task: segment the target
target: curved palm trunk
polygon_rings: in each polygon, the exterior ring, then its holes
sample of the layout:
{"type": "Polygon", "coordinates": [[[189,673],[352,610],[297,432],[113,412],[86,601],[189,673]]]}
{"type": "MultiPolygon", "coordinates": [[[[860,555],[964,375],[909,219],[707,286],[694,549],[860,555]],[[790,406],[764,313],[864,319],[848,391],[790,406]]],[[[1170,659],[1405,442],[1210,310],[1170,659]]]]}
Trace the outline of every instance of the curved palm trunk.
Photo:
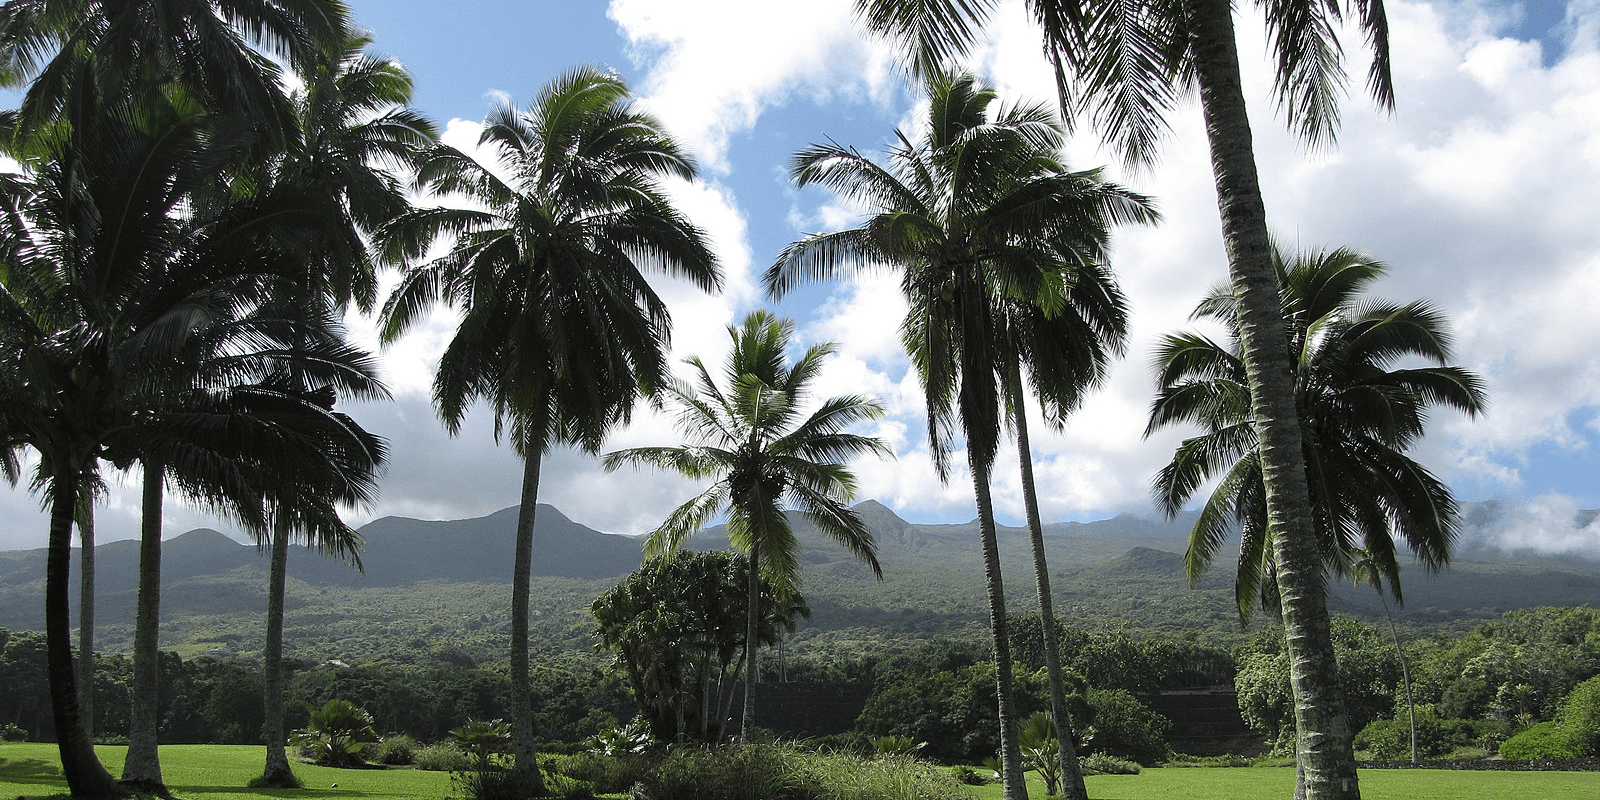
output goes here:
{"type": "Polygon", "coordinates": [[[123,771],[123,782],[142,791],[165,795],[167,791],[162,778],[158,752],[158,697],[160,678],[158,642],[162,511],[164,468],[158,461],[145,464],[143,486],[139,581],[132,678],[130,720],[127,755],[123,771]]]}
{"type": "Polygon", "coordinates": [[[1380,586],[1379,597],[1391,629],[1392,640],[1394,644],[1402,671],[1404,690],[1409,713],[1410,729],[1410,761],[1414,766],[1419,763],[1415,706],[1412,690],[1412,684],[1409,672],[1409,666],[1398,636],[1398,630],[1392,614],[1381,592],[1380,586]]]}
{"type": "Polygon", "coordinates": [[[991,629],[995,658],[996,684],[1001,750],[1003,793],[1004,800],[1025,800],[1027,796],[1017,725],[1013,702],[1013,673],[1003,585],[990,487],[987,478],[989,471],[973,460],[969,444],[969,467],[972,473],[979,519],[987,594],[991,613],[991,629]]]}
{"type": "Polygon", "coordinates": [[[283,629],[287,563],[290,533],[289,515],[280,511],[274,521],[270,558],[266,639],[263,652],[264,670],[264,721],[263,732],[266,742],[266,765],[257,785],[269,787],[300,787],[287,757],[283,702],[283,629]]]}
{"type": "Polygon", "coordinates": [[[524,456],[524,473],[517,526],[511,611],[511,671],[513,754],[513,768],[521,789],[533,796],[542,796],[545,790],[533,743],[534,733],[532,702],[530,689],[529,636],[529,609],[534,529],[542,453],[540,448],[524,456]]]}
{"type": "Polygon", "coordinates": [[[1046,555],[1031,458],[1031,448],[1027,429],[1025,396],[1021,394],[1020,365],[1013,365],[1011,379],[1017,406],[1015,423],[1021,470],[1021,479],[1030,538],[1043,633],[1047,674],[1050,686],[1052,715],[1054,719],[1058,743],[1059,767],[1062,778],[1062,797],[1066,800],[1087,800],[1088,795],[1074,746],[1074,733],[1067,705],[1046,555]]]}
{"type": "Polygon", "coordinates": [[[94,689],[96,672],[94,658],[94,570],[95,560],[94,513],[91,493],[80,490],[77,502],[76,522],[80,543],[79,644],[78,648],[79,664],[78,682],[80,711],[85,734],[92,739],[94,727],[94,689]]]}
{"type": "Polygon", "coordinates": [[[80,715],[71,640],[71,620],[69,594],[71,535],[79,476],[56,474],[50,481],[51,500],[49,537],[47,553],[45,602],[47,659],[52,711],[63,775],[72,797],[91,798],[121,797],[126,794],[99,761],[80,715]]]}
{"type": "Polygon", "coordinates": [[[755,703],[754,699],[757,670],[758,625],[760,592],[759,563],[759,537],[753,537],[749,557],[745,654],[745,681],[740,732],[740,742],[749,743],[754,726],[755,703]]]}
{"type": "Polygon", "coordinates": [[[1298,735],[1297,759],[1304,772],[1305,796],[1311,800],[1359,798],[1351,733],[1337,678],[1329,625],[1323,569],[1315,541],[1291,368],[1249,124],[1239,76],[1239,63],[1229,0],[1185,0],[1194,56],[1232,282],[1239,305],[1239,327],[1252,396],[1252,411],[1259,436],[1273,552],[1287,638],[1298,735]]]}

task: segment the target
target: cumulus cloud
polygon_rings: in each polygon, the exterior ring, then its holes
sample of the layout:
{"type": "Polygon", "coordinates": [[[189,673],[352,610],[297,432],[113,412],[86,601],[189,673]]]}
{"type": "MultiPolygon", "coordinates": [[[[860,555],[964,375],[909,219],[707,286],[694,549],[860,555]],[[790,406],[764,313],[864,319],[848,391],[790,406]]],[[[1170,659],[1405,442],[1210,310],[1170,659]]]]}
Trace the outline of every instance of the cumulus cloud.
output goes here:
{"type": "Polygon", "coordinates": [[[1545,494],[1524,502],[1498,506],[1491,517],[1476,530],[1479,543],[1508,552],[1531,552],[1544,555],[1575,555],[1593,559],[1600,555],[1600,516],[1582,512],[1570,497],[1557,494],[1545,494]]]}
{"type": "MultiPolygon", "coordinates": [[[[1269,223],[1285,243],[1302,248],[1349,245],[1369,250],[1392,267],[1375,292],[1396,301],[1428,297],[1454,322],[1458,361],[1486,378],[1491,412],[1475,422],[1441,410],[1417,456],[1454,484],[1475,486],[1488,495],[1540,490],[1538,449],[1584,452],[1600,445],[1600,318],[1590,310],[1600,291],[1600,227],[1594,224],[1593,187],[1600,184],[1600,0],[1572,0],[1559,35],[1544,43],[1516,40],[1515,5],[1464,0],[1427,3],[1392,0],[1388,5],[1399,106],[1393,114],[1380,113],[1360,96],[1360,58],[1348,65],[1354,78],[1337,147],[1312,153],[1286,133],[1272,104],[1262,27],[1247,9],[1238,29],[1269,223]]],[[[917,111],[884,47],[854,30],[851,0],[743,4],[728,0],[614,0],[607,10],[636,69],[635,92],[707,165],[708,181],[671,186],[674,200],[711,234],[728,276],[727,292],[714,298],[667,279],[657,282],[676,318],[675,357],[695,352],[715,364],[727,349],[724,327],[760,301],[753,272],[757,238],[791,237],[854,223],[861,211],[819,190],[787,191],[779,163],[739,161],[738,141],[787,112],[808,114],[807,130],[854,130],[834,121],[872,115],[913,130],[917,111]],[[756,216],[751,209],[775,199],[778,213],[756,216]]],[[[1184,431],[1141,438],[1151,390],[1148,358],[1159,335],[1185,327],[1196,300],[1226,272],[1200,110],[1192,102],[1176,108],[1158,166],[1129,174],[1089,131],[1078,131],[1067,151],[1075,167],[1108,165],[1107,176],[1155,197],[1166,219],[1158,228],[1118,231],[1113,265],[1134,309],[1128,355],[1059,435],[1033,424],[1034,456],[1047,519],[1148,509],[1148,482],[1184,431]]],[[[874,393],[891,411],[872,431],[890,441],[900,458],[856,464],[863,492],[914,519],[968,519],[972,514],[971,490],[956,452],[950,484],[939,483],[928,458],[920,393],[899,348],[897,328],[904,308],[892,275],[867,275],[784,304],[807,341],[830,339],[841,346],[818,391],[874,393]]],[[[520,467],[506,447],[493,448],[487,416],[475,412],[457,440],[444,437],[427,403],[432,364],[454,325],[448,313],[429,319],[384,356],[399,402],[365,411],[396,446],[379,512],[455,518],[514,504],[520,467]]],[[[579,521],[610,531],[646,531],[695,488],[676,478],[642,471],[604,475],[586,455],[558,452],[547,459],[542,496],[579,521]]],[[[1055,89],[1028,17],[1015,2],[1002,4],[990,37],[971,60],[1008,99],[1052,103],[1055,89]]],[[[633,426],[615,433],[613,447],[676,442],[670,419],[642,409],[633,426]]],[[[1021,518],[1012,449],[996,465],[996,504],[1004,517],[1021,518]]],[[[1595,548],[1592,525],[1553,539],[1527,528],[1507,528],[1506,541],[1557,541],[1595,548]]],[[[1571,488],[1578,497],[1547,496],[1536,502],[1561,518],[1561,502],[1600,506],[1600,495],[1571,488]]],[[[36,500],[19,491],[0,497],[1,511],[36,515],[36,500]]],[[[893,124],[841,142],[870,152],[883,146],[893,124]]],[[[471,147],[477,123],[450,123],[446,138],[471,147]]]]}

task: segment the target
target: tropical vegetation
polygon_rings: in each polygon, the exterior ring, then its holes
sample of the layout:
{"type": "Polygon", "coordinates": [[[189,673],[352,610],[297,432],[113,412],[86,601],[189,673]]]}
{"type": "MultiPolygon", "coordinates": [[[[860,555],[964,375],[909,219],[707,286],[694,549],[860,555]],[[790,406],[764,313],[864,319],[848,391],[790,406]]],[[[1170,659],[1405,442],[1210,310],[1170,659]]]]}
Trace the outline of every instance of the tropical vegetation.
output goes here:
{"type": "Polygon", "coordinates": [[[857,269],[895,269],[909,307],[900,332],[925,399],[930,450],[941,479],[948,479],[948,460],[957,428],[965,449],[978,511],[997,670],[1000,738],[1009,798],[1025,795],[1012,698],[1012,671],[990,483],[1007,400],[1020,435],[1025,438],[1026,405],[1021,394],[1023,364],[1052,414],[1073,408],[1086,384],[1093,382],[1103,355],[1073,353],[1105,349],[1099,337],[1082,337],[1084,327],[1115,340],[1120,325],[1113,298],[1099,298],[1111,307],[1086,321],[1081,316],[1087,294],[1067,300],[1077,284],[1104,291],[1106,277],[1094,273],[1104,252],[1104,229],[1109,223],[1151,220],[1147,199],[1100,180],[1095,172],[1072,172],[1058,159],[1061,125],[1042,105],[1003,106],[990,118],[997,94],[970,75],[935,74],[928,79],[928,114],[916,138],[898,130],[887,167],[839,143],[814,145],[796,155],[791,175],[798,186],[823,185],[867,207],[871,216],[859,227],[808,236],[784,249],[764,278],[769,292],[778,296],[803,283],[834,278],[857,269]],[[1079,282],[1078,266],[1085,264],[1089,279],[1079,282]]]}
{"type": "Polygon", "coordinates": [[[726,512],[729,541],[748,556],[743,665],[746,669],[740,738],[747,741],[754,727],[757,649],[762,639],[761,581],[766,580],[779,603],[797,601],[800,581],[799,550],[787,507],[882,576],[872,537],[849,504],[856,486],[847,462],[865,455],[893,455],[881,440],[850,432],[851,427],[880,417],[883,409],[875,400],[856,394],[815,400],[809,395],[825,359],[834,352],[832,343],[813,344],[791,364],[787,356],[795,325],[759,310],[728,330],[733,343],[724,372],[727,386],[721,386],[698,356],[687,359],[695,383],[672,381],[664,388],[667,401],[677,411],[679,428],[690,442],[680,447],[633,448],[608,454],[603,461],[609,470],[628,463],[670,468],[691,479],[712,479],[709,487],[671,512],[646,543],[646,556],[669,554],[720,512],[726,512]]]}
{"type": "MultiPolygon", "coordinates": [[[[467,796],[584,794],[603,776],[658,798],[750,789],[796,796],[959,796],[955,781],[922,760],[998,761],[1007,800],[1025,797],[1027,768],[1067,797],[1086,798],[1083,763],[1123,772],[1173,757],[1156,704],[1165,689],[1232,682],[1244,721],[1296,756],[1305,797],[1358,797],[1353,752],[1395,753],[1402,684],[1413,755],[1498,751],[1504,758],[1594,755],[1600,707],[1593,609],[1523,611],[1449,641],[1328,618],[1326,573],[1363,581],[1402,600],[1397,534],[1426,570],[1447,564],[1460,515],[1446,486],[1405,455],[1435,405],[1478,414],[1486,405],[1477,377],[1454,366],[1438,310],[1362,299],[1383,265],[1347,249],[1290,258],[1271,250],[1239,77],[1232,4],[1218,0],[1141,4],[1029,1],[1058,81],[1060,108],[999,103],[995,90],[953,69],[997,4],[858,0],[866,27],[899,41],[929,104],[916,132],[897,131],[884,163],[831,140],[794,156],[793,183],[830,189],[868,214],[858,227],[810,235],[782,250],[764,277],[770,295],[870,268],[895,272],[910,308],[900,332],[925,404],[932,463],[944,481],[959,450],[973,485],[990,643],[862,644],[791,664],[783,645],[809,607],[800,594],[805,536],[828,538],[883,578],[849,464],[890,448],[862,431],[883,412],[868,396],[811,397],[833,345],[799,346],[794,324],[759,310],[729,329],[733,349],[720,376],[694,357],[688,382],[668,369],[673,320],[651,281],[662,274],[714,292],[724,281],[708,236],[678,208],[669,183],[698,178],[696,162],[611,72],[582,66],[551,80],[525,108],[496,107],[471,154],[444,144],[410,103],[411,77],[354,25],[343,2],[12,0],[0,20],[0,87],[24,90],[18,109],[0,113],[0,154],[18,166],[0,175],[0,478],[30,477],[49,514],[42,635],[0,633],[0,738],[53,736],[67,789],[75,798],[170,793],[158,744],[188,739],[266,742],[261,786],[297,786],[285,743],[326,764],[352,766],[367,758],[450,766],[467,796]],[[1194,88],[1207,124],[1230,277],[1196,312],[1230,331],[1226,345],[1193,333],[1165,341],[1151,426],[1199,424],[1157,483],[1169,513],[1218,479],[1191,537],[1185,569],[1195,584],[1235,525],[1244,533],[1233,595],[1242,622],[1261,601],[1283,619],[1236,650],[1060,625],[1032,468],[1031,424],[1059,430],[1124,349],[1128,309],[1108,265],[1113,226],[1157,221],[1152,200],[1062,161],[1066,125],[1085,115],[1135,167],[1153,163],[1171,105],[1194,88]],[[393,343],[443,304],[459,321],[434,373],[434,407],[452,435],[479,404],[524,463],[506,626],[485,612],[453,647],[365,665],[285,659],[289,545],[296,540],[360,566],[362,541],[340,512],[372,501],[388,446],[338,405],[387,397],[372,356],[346,338],[343,313],[376,309],[382,266],[402,271],[381,312],[382,339],[393,343]],[[615,451],[603,463],[659,466],[696,481],[699,491],[649,538],[646,563],[619,586],[569,581],[551,594],[582,595],[592,615],[536,621],[531,593],[541,462],[557,447],[597,454],[642,399],[675,416],[686,444],[615,451]],[[168,493],[229,518],[270,550],[262,665],[162,652],[162,532],[168,493]],[[138,476],[143,516],[131,657],[95,652],[94,503],[111,472],[138,476]],[[866,706],[829,754],[759,740],[757,685],[772,672],[851,686],[866,706]],[[1039,615],[1008,615],[991,480],[1008,426],[1018,449],[1039,615]],[[79,653],[72,652],[69,588],[73,529],[82,541],[79,653]],[[678,550],[720,517],[737,555],[678,550]],[[93,743],[125,732],[116,782],[93,743]],[[577,748],[595,750],[542,771],[539,747],[577,748]],[[741,672],[740,744],[721,743],[741,672]],[[648,734],[688,745],[640,758],[648,734]],[[616,659],[564,649],[593,635],[616,659]]],[[[1367,86],[1382,106],[1392,105],[1387,22],[1380,2],[1264,2],[1279,102],[1291,127],[1313,145],[1332,142],[1344,80],[1339,35],[1348,16],[1374,55],[1367,86]]],[[[947,618],[917,631],[971,633],[947,618]]]]}

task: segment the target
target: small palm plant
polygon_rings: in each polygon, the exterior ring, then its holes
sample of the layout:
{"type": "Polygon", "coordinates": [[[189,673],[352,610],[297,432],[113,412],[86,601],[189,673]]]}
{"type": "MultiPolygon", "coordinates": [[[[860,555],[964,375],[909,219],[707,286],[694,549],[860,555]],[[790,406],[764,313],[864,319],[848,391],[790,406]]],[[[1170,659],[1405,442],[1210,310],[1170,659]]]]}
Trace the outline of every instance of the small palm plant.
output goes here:
{"type": "Polygon", "coordinates": [[[352,767],[363,763],[363,754],[367,746],[381,741],[374,727],[374,719],[369,712],[349,701],[336,699],[331,701],[312,713],[305,729],[295,731],[290,738],[291,743],[303,754],[320,764],[336,767],[352,767]]]}
{"type": "Polygon", "coordinates": [[[489,771],[495,767],[494,756],[511,752],[511,731],[509,723],[502,719],[489,720],[491,721],[471,720],[462,726],[449,731],[450,737],[461,746],[473,759],[474,769],[480,773],[489,771]]]}
{"type": "Polygon", "coordinates": [[[1058,796],[1062,777],[1062,772],[1059,755],[1059,742],[1053,717],[1048,712],[1036,712],[1025,719],[1019,729],[1019,741],[1025,770],[1035,770],[1044,783],[1047,796],[1058,796]]]}

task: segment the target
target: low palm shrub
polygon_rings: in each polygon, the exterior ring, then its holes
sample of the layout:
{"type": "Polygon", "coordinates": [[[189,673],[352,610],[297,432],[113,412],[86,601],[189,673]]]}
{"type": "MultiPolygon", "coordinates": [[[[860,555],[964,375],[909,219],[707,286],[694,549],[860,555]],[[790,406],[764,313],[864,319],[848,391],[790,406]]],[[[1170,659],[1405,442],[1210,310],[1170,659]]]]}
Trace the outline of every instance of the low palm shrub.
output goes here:
{"type": "Polygon", "coordinates": [[[289,741],[305,758],[326,766],[343,767],[357,766],[363,762],[366,749],[381,740],[376,732],[372,715],[350,701],[335,699],[312,713],[305,729],[294,731],[289,741]]]}

